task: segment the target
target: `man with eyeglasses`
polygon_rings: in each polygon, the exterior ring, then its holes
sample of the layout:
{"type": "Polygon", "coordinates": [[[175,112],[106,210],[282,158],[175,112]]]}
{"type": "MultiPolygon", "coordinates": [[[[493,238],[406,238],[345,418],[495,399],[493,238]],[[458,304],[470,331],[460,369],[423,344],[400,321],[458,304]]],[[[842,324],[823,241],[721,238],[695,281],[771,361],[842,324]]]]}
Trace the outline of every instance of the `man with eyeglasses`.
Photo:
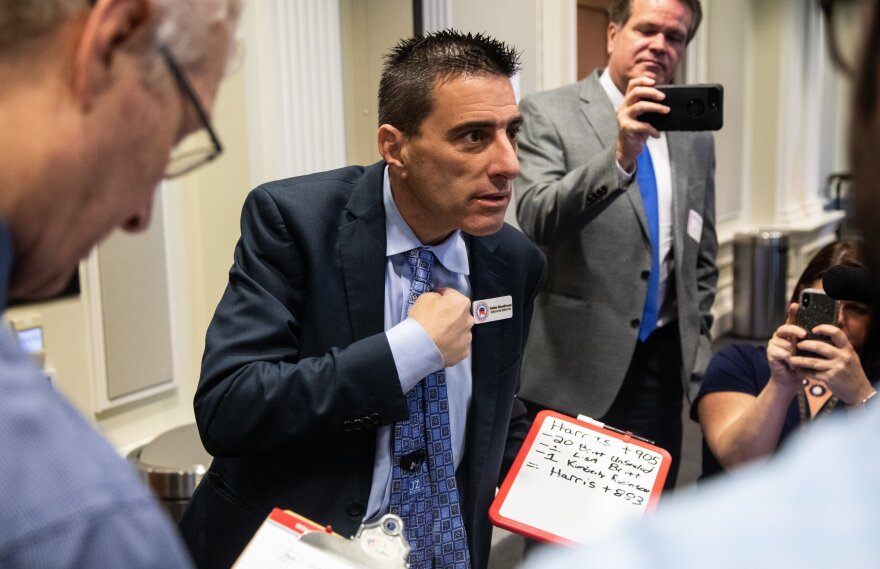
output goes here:
{"type": "MultiPolygon", "coordinates": [[[[180,175],[217,156],[221,148],[209,124],[207,111],[212,105],[225,68],[240,10],[240,0],[0,0],[0,312],[9,300],[38,300],[60,292],[91,248],[116,227],[132,232],[143,230],[149,223],[154,192],[163,177],[180,175]],[[205,131],[209,144],[203,148],[186,141],[180,151],[174,150],[187,136],[205,131]]],[[[0,341],[0,567],[80,568],[89,567],[165,569],[192,565],[168,519],[130,468],[84,419],[48,383],[5,328],[0,341]]]]}
{"type": "MultiPolygon", "coordinates": [[[[620,569],[643,567],[678,569],[734,569],[760,567],[813,569],[877,567],[880,556],[880,518],[876,515],[880,497],[877,473],[880,469],[880,404],[868,402],[847,416],[830,417],[794,440],[770,462],[740,469],[736,475],[687,495],[662,503],[655,514],[585,547],[543,551],[525,565],[525,569],[547,569],[561,567],[613,567],[620,569]]],[[[834,62],[855,78],[850,147],[859,225],[875,281],[880,274],[880,155],[880,0],[859,1],[865,38],[857,65],[847,65],[833,32],[835,6],[857,3],[852,0],[821,0],[829,33],[829,45],[834,62]]]]}

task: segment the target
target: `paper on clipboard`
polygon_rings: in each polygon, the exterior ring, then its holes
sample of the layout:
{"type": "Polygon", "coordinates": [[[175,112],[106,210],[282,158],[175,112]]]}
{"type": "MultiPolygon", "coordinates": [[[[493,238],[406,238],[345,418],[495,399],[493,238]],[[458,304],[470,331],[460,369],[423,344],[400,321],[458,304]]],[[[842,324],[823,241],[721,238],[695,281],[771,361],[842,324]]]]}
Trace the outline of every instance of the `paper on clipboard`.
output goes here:
{"type": "Polygon", "coordinates": [[[403,537],[403,524],[399,517],[388,513],[376,522],[362,524],[354,537],[348,540],[330,529],[292,512],[275,508],[257,531],[234,565],[232,569],[404,569],[410,548],[403,537]]]}
{"type": "Polygon", "coordinates": [[[301,569],[305,568],[322,569],[355,569],[355,565],[349,564],[334,558],[322,551],[302,542],[299,538],[304,534],[315,531],[325,531],[325,528],[303,517],[276,508],[259,528],[242,554],[234,565],[232,569],[301,569]]]}
{"type": "Polygon", "coordinates": [[[588,536],[605,532],[623,522],[640,516],[656,505],[672,460],[668,452],[633,436],[550,411],[542,411],[538,415],[513,465],[490,508],[490,519],[497,526],[543,541],[567,544],[579,543],[588,536]]]}

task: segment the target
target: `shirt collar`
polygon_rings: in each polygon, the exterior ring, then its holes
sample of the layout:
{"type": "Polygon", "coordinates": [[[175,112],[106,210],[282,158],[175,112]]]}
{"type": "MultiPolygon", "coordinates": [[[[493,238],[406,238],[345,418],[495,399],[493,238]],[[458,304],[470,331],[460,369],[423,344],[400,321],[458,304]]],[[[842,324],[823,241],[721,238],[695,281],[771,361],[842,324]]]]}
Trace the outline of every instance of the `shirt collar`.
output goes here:
{"type": "Polygon", "coordinates": [[[601,74],[599,80],[600,84],[610,100],[614,109],[617,110],[623,104],[624,96],[613,82],[610,76],[610,73],[606,67],[601,74]]]}
{"type": "Polygon", "coordinates": [[[8,285],[11,274],[14,251],[12,244],[12,238],[8,228],[4,220],[0,217],[0,314],[4,311],[6,306],[7,298],[8,285]]]}
{"type": "Polygon", "coordinates": [[[391,256],[402,253],[418,247],[424,247],[432,251],[443,267],[452,272],[469,276],[469,265],[466,245],[460,230],[456,230],[445,240],[440,244],[428,246],[424,246],[415,235],[400,213],[392,196],[388,167],[384,169],[383,184],[383,200],[386,217],[386,256],[391,256]]]}

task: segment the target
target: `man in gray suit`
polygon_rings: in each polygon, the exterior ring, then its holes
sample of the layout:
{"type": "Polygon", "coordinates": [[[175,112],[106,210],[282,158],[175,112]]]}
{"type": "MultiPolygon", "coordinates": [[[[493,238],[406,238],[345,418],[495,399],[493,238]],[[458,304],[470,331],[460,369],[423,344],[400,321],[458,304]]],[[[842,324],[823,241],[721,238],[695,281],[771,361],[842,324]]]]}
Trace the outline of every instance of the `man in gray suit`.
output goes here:
{"type": "Polygon", "coordinates": [[[654,440],[674,457],[666,488],[673,486],[681,452],[681,410],[683,394],[693,371],[707,362],[710,353],[709,334],[717,274],[714,199],[714,143],[709,133],[659,132],[639,118],[643,112],[669,112],[655,86],[672,82],[680,57],[702,19],[699,0],[613,0],[607,39],[609,63],[578,83],[523,99],[521,106],[524,122],[519,151],[522,172],[515,184],[518,220],[524,232],[543,248],[549,263],[546,285],[536,301],[531,340],[524,355],[521,397],[529,402],[531,414],[547,407],[570,414],[582,413],[654,440]]]}

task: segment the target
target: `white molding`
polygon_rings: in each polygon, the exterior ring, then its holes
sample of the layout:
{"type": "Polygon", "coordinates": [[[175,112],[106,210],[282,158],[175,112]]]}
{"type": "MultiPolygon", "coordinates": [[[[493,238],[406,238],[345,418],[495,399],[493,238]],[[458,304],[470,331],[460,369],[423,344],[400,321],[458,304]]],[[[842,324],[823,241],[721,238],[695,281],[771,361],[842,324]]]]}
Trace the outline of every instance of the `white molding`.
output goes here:
{"type": "MultiPolygon", "coordinates": [[[[756,58],[755,35],[752,25],[745,25],[745,31],[746,35],[743,40],[745,54],[744,61],[744,87],[742,91],[744,95],[741,120],[743,121],[741,156],[742,158],[740,179],[742,186],[740,190],[740,219],[751,220],[752,212],[754,185],[753,170],[754,164],[753,159],[754,147],[753,143],[754,131],[754,99],[752,95],[754,91],[756,58]]],[[[753,22],[752,5],[747,1],[740,4],[744,9],[749,11],[747,22],[753,22]]]]}
{"type": "Polygon", "coordinates": [[[712,0],[704,0],[702,4],[703,17],[698,32],[687,48],[686,57],[685,74],[682,83],[704,83],[708,81],[709,74],[708,65],[712,24],[712,0]]]}
{"type": "Polygon", "coordinates": [[[823,209],[819,194],[819,164],[821,125],[822,58],[819,14],[813,5],[799,0],[787,0],[781,4],[779,44],[780,53],[779,66],[780,81],[777,96],[777,129],[776,210],[775,221],[782,223],[793,222],[805,216],[812,216],[823,209]]]}
{"type": "MultiPolygon", "coordinates": [[[[172,377],[167,381],[114,398],[110,398],[107,368],[106,333],[104,322],[103,290],[101,283],[101,260],[99,247],[94,247],[82,265],[83,269],[80,274],[84,275],[81,284],[90,352],[87,358],[88,375],[90,379],[92,407],[96,415],[164,393],[174,391],[181,384],[175,364],[176,352],[175,347],[179,345],[175,340],[178,336],[173,325],[169,326],[172,377]]],[[[169,265],[169,255],[170,247],[167,199],[159,199],[162,208],[153,211],[153,216],[162,216],[163,261],[166,269],[166,278],[165,285],[168,291],[168,313],[170,325],[177,306],[171,291],[171,271],[169,265]]]]}
{"type": "Polygon", "coordinates": [[[422,0],[422,21],[423,31],[425,34],[442,30],[453,27],[453,7],[452,0],[422,0]]]}
{"type": "Polygon", "coordinates": [[[712,337],[715,338],[722,336],[733,329],[733,313],[734,305],[733,300],[734,296],[733,291],[733,278],[731,277],[723,280],[719,280],[716,289],[715,301],[711,310],[713,317],[713,325],[711,331],[712,337]]]}
{"type": "Polygon", "coordinates": [[[96,413],[100,412],[108,408],[106,358],[102,312],[100,277],[100,262],[97,248],[93,248],[87,259],[83,262],[81,272],[82,280],[83,302],[85,307],[87,335],[89,342],[90,351],[88,360],[89,374],[92,396],[92,406],[96,413]]]}
{"type": "Polygon", "coordinates": [[[539,74],[538,87],[541,92],[573,83],[577,80],[577,0],[542,0],[536,6],[538,49],[539,74]]]}
{"type": "Polygon", "coordinates": [[[245,60],[247,110],[253,186],[271,180],[341,167],[346,164],[339,4],[322,0],[265,0],[251,3],[245,13],[244,27],[250,52],[245,60]]]}
{"type": "Polygon", "coordinates": [[[774,220],[784,223],[793,218],[793,213],[798,206],[792,198],[790,189],[795,182],[792,178],[792,153],[797,147],[797,140],[792,140],[793,125],[797,125],[800,117],[799,111],[803,94],[799,88],[801,84],[797,30],[799,23],[790,19],[791,0],[784,0],[777,6],[780,16],[778,20],[780,28],[778,36],[779,60],[777,70],[779,77],[775,99],[777,123],[776,128],[776,168],[774,174],[775,208],[774,220]],[[786,11],[785,18],[781,13],[786,11]]]}

